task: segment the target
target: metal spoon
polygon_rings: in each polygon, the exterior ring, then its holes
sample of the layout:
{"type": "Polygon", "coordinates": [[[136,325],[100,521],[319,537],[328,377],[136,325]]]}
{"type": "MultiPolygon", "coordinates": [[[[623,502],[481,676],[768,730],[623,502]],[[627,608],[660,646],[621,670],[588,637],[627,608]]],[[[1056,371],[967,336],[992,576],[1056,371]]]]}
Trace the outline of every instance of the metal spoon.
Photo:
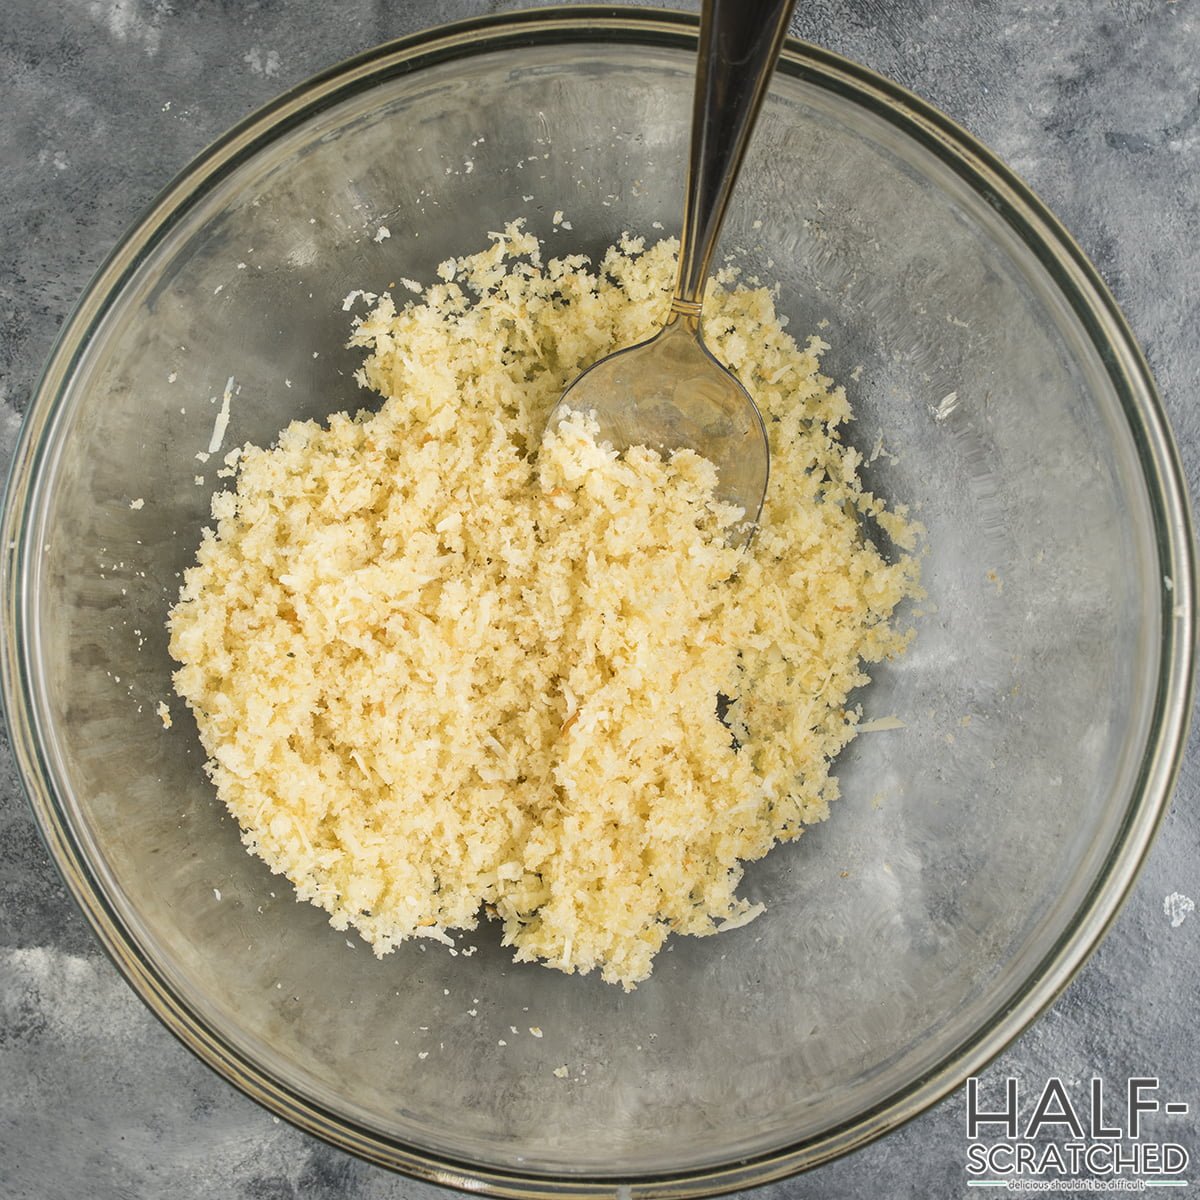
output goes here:
{"type": "Polygon", "coordinates": [[[593,413],[599,425],[599,438],[620,451],[641,444],[658,450],[693,449],[718,467],[718,497],[741,508],[746,516],[729,538],[735,545],[748,542],[761,512],[769,471],[769,445],[761,414],[743,386],[708,350],[701,337],[700,320],[704,283],[726,211],[769,80],[780,51],[795,0],[703,0],[690,146],[677,281],[665,325],[653,338],[600,359],[566,388],[548,421],[551,429],[569,412],[593,413]]]}

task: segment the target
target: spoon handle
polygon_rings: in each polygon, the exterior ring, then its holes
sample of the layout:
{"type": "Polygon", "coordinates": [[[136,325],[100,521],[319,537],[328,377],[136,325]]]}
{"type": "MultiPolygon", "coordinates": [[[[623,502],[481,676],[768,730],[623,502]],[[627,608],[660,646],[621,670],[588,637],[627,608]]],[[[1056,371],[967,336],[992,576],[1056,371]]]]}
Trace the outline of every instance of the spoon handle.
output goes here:
{"type": "Polygon", "coordinates": [[[670,316],[698,317],[708,267],[764,95],[784,38],[795,0],[703,0],[678,276],[670,316]]]}

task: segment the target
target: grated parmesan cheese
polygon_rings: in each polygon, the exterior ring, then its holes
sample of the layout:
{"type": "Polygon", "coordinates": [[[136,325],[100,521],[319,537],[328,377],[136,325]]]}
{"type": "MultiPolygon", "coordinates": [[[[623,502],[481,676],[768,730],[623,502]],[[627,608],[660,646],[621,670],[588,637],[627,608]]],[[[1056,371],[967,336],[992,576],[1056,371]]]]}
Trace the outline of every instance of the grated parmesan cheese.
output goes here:
{"type": "Polygon", "coordinates": [[[844,392],[820,374],[821,340],[800,347],[782,328],[769,289],[712,284],[706,310],[711,350],[737,372],[763,409],[772,438],[772,488],[749,550],[731,549],[724,532],[739,514],[714,500],[715,467],[691,452],[614,454],[578,414],[543,439],[545,417],[567,381],[607,351],[646,338],[663,314],[673,281],[676,244],[624,238],[593,271],[581,255],[542,263],[537,241],[514,222],[483,253],[442,263],[438,282],[400,308],[386,293],[354,328],[351,344],[368,351],[357,380],[385,397],[378,411],[290,425],[269,450],[246,445],[236,463],[236,488],[213,496],[213,518],[169,620],[176,689],[194,711],[218,794],[239,822],[245,844],[342,929],[354,926],[381,956],[410,936],[442,940],[492,914],[516,957],[634,987],[671,932],[705,935],[752,921],[762,910],[736,895],[743,865],[825,817],[838,792],[830,763],[857,731],[849,694],[868,680],[864,665],[902,652],[909,637],[892,623],[897,604],[919,592],[915,559],[885,555],[861,533],[861,517],[871,515],[901,549],[911,548],[918,530],[860,485],[860,455],[840,439],[850,411],[844,392]]]}

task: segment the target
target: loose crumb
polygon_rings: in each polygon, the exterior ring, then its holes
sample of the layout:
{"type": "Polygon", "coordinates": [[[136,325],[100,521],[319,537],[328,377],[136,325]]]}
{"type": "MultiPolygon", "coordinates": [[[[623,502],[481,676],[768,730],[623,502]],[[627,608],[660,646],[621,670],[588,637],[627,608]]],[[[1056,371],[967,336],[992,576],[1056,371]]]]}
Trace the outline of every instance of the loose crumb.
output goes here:
{"type": "Polygon", "coordinates": [[[864,733],[897,730],[906,728],[906,723],[897,716],[891,715],[859,723],[857,727],[857,733],[864,733]]]}
{"type": "Polygon", "coordinates": [[[359,289],[354,289],[349,292],[343,300],[342,305],[342,311],[350,311],[353,305],[358,298],[362,298],[368,305],[377,299],[377,294],[359,289]]]}
{"type": "Polygon", "coordinates": [[[936,422],[943,422],[957,410],[958,404],[958,395],[956,391],[952,391],[943,397],[937,406],[931,406],[930,411],[936,422]]]}
{"type": "Polygon", "coordinates": [[[227,429],[230,415],[230,407],[234,389],[234,377],[230,376],[222,393],[221,406],[214,422],[214,426],[206,452],[211,455],[219,451],[227,429]]]}

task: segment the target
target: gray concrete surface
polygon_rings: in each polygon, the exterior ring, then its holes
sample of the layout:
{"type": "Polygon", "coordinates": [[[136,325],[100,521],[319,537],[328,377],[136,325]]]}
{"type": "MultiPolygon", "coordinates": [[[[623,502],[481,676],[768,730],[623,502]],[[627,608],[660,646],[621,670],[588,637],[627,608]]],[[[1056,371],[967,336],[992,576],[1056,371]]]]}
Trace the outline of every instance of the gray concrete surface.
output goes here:
{"type": "MultiPolygon", "coordinates": [[[[1099,266],[1148,352],[1180,441],[1194,495],[1200,474],[1200,8],[1194,0],[1075,0],[1030,4],[1014,0],[806,0],[794,31],[894,77],[944,109],[1016,167],[1065,222],[1099,266]]],[[[333,61],[393,36],[474,13],[517,7],[502,0],[279,0],[170,3],[165,0],[3,0],[0,11],[0,462],[7,463],[31,389],[59,325],[97,264],[148,200],[204,145],[253,108],[333,61]]],[[[117,975],[70,902],[36,833],[6,744],[0,748],[0,1200],[171,1197],[181,1200],[433,1197],[438,1189],[399,1178],[323,1145],[271,1116],[210,1073],[163,1029],[117,975]]],[[[1194,735],[1174,803],[1137,888],[1104,943],[1059,1001],[989,1069],[983,1087],[993,1096],[1010,1074],[1037,1090],[1049,1075],[1102,1076],[1118,1087],[1131,1075],[1156,1075],[1192,1108],[1171,1132],[1200,1157],[1200,917],[1183,898],[1200,898],[1200,744],[1194,735]]],[[[758,1193],[765,1197],[964,1196],[965,1098],[961,1092],[896,1132],[848,1158],[758,1193]]],[[[1191,1188],[1200,1192],[1200,1164],[1193,1164],[1191,1188]]]]}

